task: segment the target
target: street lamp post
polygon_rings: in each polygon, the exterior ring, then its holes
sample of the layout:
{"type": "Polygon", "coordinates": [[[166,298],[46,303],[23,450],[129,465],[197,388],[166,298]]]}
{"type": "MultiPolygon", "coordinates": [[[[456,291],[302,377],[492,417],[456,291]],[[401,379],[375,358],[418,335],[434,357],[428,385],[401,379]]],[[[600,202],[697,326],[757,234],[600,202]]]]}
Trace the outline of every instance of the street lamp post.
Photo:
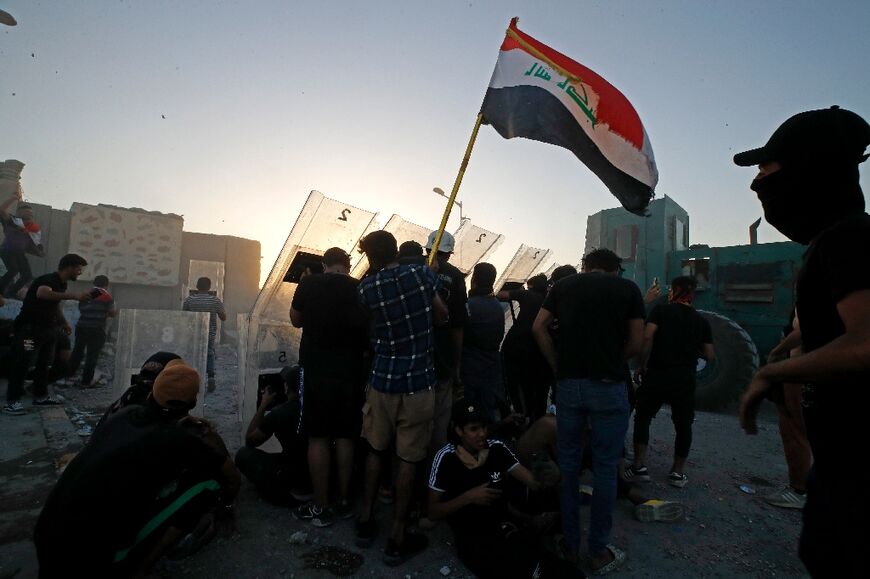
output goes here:
{"type": "MultiPolygon", "coordinates": [[[[463,215],[463,207],[462,202],[458,201],[459,200],[454,200],[454,205],[459,206],[460,219],[460,223],[462,223],[469,218],[463,215]]],[[[445,191],[439,187],[434,187],[433,192],[449,200],[449,195],[445,193],[445,191]]]]}

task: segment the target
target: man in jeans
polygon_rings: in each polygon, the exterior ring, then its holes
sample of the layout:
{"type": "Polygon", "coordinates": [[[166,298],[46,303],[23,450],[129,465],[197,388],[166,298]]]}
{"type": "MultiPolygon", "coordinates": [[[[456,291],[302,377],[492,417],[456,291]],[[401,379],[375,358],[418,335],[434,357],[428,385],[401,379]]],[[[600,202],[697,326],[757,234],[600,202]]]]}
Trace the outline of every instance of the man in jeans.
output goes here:
{"type": "Polygon", "coordinates": [[[80,318],[76,325],[75,336],[75,343],[69,363],[69,376],[76,372],[84,357],[85,362],[82,374],[81,387],[91,387],[98,358],[106,340],[106,333],[105,328],[107,319],[116,315],[113,296],[107,290],[109,281],[106,275],[99,275],[94,278],[94,287],[91,291],[91,300],[79,304],[80,318]]]}
{"type": "Polygon", "coordinates": [[[579,477],[587,427],[591,427],[595,492],[592,499],[589,544],[592,570],[604,573],[616,568],[626,558],[624,553],[609,543],[617,486],[617,472],[628,424],[629,408],[626,380],[628,372],[627,361],[640,353],[643,342],[644,305],[639,289],[634,283],[619,277],[621,259],[609,249],[596,249],[583,259],[583,273],[562,278],[551,289],[533,324],[533,334],[557,378],[556,403],[559,465],[562,472],[561,504],[564,536],[563,550],[569,559],[576,560],[580,541],[579,512],[579,477]],[[559,321],[558,350],[547,328],[556,317],[559,321]]]}
{"type": "Polygon", "coordinates": [[[63,331],[69,334],[71,329],[63,317],[60,303],[64,300],[89,301],[90,291],[77,294],[67,292],[67,282],[75,281],[87,264],[85,259],[75,254],[66,254],[59,262],[58,271],[39,277],[33,281],[23,301],[21,311],[15,321],[14,331],[15,335],[10,354],[11,364],[7,392],[7,403],[3,412],[12,415],[23,415],[25,411],[20,399],[23,393],[23,383],[32,358],[36,357],[33,382],[34,394],[33,404],[37,406],[60,405],[59,401],[48,394],[48,376],[49,366],[54,357],[59,325],[63,325],[63,331]]]}
{"type": "Polygon", "coordinates": [[[427,547],[426,536],[404,532],[417,468],[426,457],[434,413],[436,376],[433,364],[434,324],[446,322],[447,307],[436,293],[436,274],[425,265],[399,264],[397,243],[393,235],[385,231],[375,231],[360,242],[374,273],[360,281],[358,292],[360,304],[370,313],[374,356],[363,414],[363,435],[371,448],[366,462],[363,500],[357,527],[357,545],[366,547],[375,540],[376,530],[373,509],[381,472],[382,456],[394,442],[398,463],[393,521],[389,539],[384,552],[384,562],[389,565],[398,565],[427,547]]]}

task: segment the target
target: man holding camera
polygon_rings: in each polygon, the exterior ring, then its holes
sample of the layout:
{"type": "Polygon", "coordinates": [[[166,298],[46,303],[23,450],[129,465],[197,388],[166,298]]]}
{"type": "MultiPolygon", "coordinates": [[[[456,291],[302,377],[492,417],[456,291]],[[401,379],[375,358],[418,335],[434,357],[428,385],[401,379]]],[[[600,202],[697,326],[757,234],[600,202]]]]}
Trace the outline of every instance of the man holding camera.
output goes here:
{"type": "Polygon", "coordinates": [[[256,488],[259,494],[268,501],[281,506],[290,507],[310,498],[310,485],[307,461],[307,439],[300,433],[301,407],[298,391],[302,375],[299,366],[285,368],[278,374],[261,377],[258,408],[247,429],[244,447],[240,448],[235,457],[236,466],[256,488]],[[281,453],[270,453],[258,448],[268,441],[274,435],[282,446],[281,453]]]}

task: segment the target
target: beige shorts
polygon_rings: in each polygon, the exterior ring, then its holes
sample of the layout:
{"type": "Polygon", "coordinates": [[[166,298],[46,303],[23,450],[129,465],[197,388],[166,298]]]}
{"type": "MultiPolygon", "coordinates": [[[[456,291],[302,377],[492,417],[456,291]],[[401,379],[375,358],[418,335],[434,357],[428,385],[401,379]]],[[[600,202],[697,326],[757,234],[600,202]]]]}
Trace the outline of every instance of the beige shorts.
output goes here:
{"type": "Polygon", "coordinates": [[[366,401],[363,407],[363,436],[375,451],[386,451],[395,438],[397,456],[407,462],[419,462],[425,459],[431,435],[434,410],[434,390],[430,389],[419,391],[412,394],[391,394],[383,393],[369,386],[367,390],[366,401]]]}

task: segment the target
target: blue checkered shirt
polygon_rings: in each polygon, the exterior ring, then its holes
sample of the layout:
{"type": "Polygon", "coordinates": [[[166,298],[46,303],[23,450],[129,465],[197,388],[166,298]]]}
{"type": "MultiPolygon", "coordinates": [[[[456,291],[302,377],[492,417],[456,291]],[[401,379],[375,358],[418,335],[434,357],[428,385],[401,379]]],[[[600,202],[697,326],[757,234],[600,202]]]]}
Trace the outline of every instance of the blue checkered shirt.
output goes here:
{"type": "Polygon", "coordinates": [[[434,339],[433,328],[433,302],[437,280],[436,276],[428,267],[421,265],[401,265],[394,267],[386,268],[362,280],[358,286],[359,301],[371,314],[373,325],[372,343],[375,354],[369,381],[372,387],[379,391],[387,393],[411,393],[430,388],[435,384],[433,360],[434,339]]]}

